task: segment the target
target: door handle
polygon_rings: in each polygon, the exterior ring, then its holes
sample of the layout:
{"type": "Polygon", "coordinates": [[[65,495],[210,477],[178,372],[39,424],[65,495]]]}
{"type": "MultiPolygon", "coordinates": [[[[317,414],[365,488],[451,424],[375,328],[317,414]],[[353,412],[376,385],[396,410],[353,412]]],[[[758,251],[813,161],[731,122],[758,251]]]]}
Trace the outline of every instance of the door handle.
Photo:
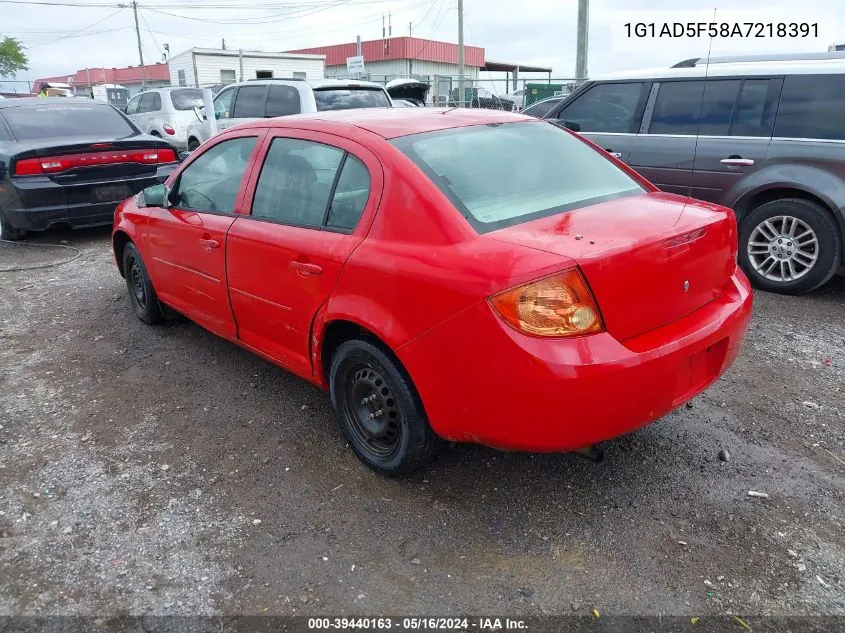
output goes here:
{"type": "Polygon", "coordinates": [[[610,156],[615,157],[613,158],[621,159],[623,153],[614,151],[611,149],[606,149],[606,150],[610,156]]]}
{"type": "Polygon", "coordinates": [[[749,159],[738,157],[730,157],[721,159],[721,164],[731,166],[753,166],[755,161],[753,159],[749,159]]]}
{"type": "Polygon", "coordinates": [[[301,273],[307,275],[320,275],[323,271],[322,267],[316,264],[304,262],[296,261],[292,261],[290,265],[293,269],[297,270],[301,273]]]}
{"type": "Polygon", "coordinates": [[[209,251],[213,249],[219,248],[220,244],[218,240],[213,239],[203,238],[199,241],[205,250],[209,251]]]}

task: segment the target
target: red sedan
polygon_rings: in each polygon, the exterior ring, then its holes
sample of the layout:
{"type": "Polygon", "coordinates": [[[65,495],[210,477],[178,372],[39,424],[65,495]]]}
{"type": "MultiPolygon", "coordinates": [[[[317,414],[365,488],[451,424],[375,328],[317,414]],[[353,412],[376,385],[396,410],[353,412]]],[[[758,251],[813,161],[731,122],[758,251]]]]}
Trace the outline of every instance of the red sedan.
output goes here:
{"type": "Polygon", "coordinates": [[[386,474],[407,474],[427,462],[445,439],[529,451],[565,451],[586,448],[654,421],[698,394],[726,370],[738,353],[751,316],[750,286],[736,264],[736,221],[730,209],[662,192],[580,136],[542,121],[499,111],[420,108],[346,111],[264,120],[232,128],[203,144],[164,184],[152,187],[117,208],[113,237],[115,257],[137,317],[152,325],[172,310],[329,391],[344,435],[364,463],[386,474]]]}

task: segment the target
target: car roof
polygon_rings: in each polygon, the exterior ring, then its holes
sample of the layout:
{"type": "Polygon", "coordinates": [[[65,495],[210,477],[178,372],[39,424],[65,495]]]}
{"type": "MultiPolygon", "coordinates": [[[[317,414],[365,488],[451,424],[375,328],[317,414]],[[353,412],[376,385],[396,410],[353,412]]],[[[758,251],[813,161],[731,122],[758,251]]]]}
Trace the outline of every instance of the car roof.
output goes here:
{"type": "Polygon", "coordinates": [[[20,98],[13,98],[5,99],[0,102],[0,109],[24,106],[41,105],[58,105],[70,103],[83,103],[94,104],[98,106],[111,107],[107,104],[98,100],[85,97],[24,97],[20,98]]]}
{"type": "Polygon", "coordinates": [[[593,80],[603,81],[633,79],[659,79],[750,76],[761,76],[803,74],[845,74],[845,59],[838,57],[824,60],[803,60],[799,59],[789,60],[724,62],[707,64],[705,58],[698,60],[695,66],[689,67],[653,68],[616,72],[593,77],[593,80]]]}
{"type": "Polygon", "coordinates": [[[265,78],[261,79],[254,79],[236,82],[224,86],[224,88],[240,86],[265,85],[280,85],[288,84],[298,86],[305,85],[309,86],[314,90],[324,89],[334,87],[338,88],[355,87],[384,90],[384,86],[378,83],[374,82],[351,79],[308,79],[286,78],[265,78]]]}
{"type": "Polygon", "coordinates": [[[526,121],[536,122],[538,119],[501,110],[419,107],[421,108],[362,108],[301,114],[269,119],[265,119],[237,126],[238,129],[251,128],[304,128],[341,134],[351,126],[363,129],[387,139],[416,134],[468,126],[526,121]]]}

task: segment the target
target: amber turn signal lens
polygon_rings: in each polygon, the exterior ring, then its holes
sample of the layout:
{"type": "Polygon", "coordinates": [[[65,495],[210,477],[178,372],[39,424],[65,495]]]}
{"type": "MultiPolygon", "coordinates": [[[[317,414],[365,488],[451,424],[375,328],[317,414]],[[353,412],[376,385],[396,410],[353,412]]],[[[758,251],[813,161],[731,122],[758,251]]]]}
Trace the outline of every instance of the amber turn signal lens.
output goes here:
{"type": "Polygon", "coordinates": [[[596,302],[578,270],[574,268],[562,273],[502,292],[490,298],[490,302],[496,311],[509,325],[522,332],[536,336],[557,337],[578,336],[602,331],[603,327],[596,302]]]}

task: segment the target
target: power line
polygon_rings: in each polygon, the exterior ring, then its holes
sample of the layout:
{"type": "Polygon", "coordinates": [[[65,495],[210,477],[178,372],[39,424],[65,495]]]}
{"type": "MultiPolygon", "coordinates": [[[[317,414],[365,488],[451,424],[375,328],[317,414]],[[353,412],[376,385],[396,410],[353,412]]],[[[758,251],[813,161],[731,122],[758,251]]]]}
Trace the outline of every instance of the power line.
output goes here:
{"type": "Polygon", "coordinates": [[[139,17],[146,27],[146,31],[150,36],[159,52],[159,54],[163,56],[163,50],[159,45],[152,30],[151,29],[145,17],[144,16],[142,11],[139,11],[139,17]]]}
{"type": "MultiPolygon", "coordinates": [[[[92,35],[94,33],[86,32],[89,29],[110,19],[122,11],[124,9],[120,8],[118,10],[95,22],[83,28],[64,36],[53,39],[47,42],[44,42],[29,46],[28,48],[35,48],[67,39],[92,35]]],[[[107,30],[99,32],[109,32],[107,30]]]]}

